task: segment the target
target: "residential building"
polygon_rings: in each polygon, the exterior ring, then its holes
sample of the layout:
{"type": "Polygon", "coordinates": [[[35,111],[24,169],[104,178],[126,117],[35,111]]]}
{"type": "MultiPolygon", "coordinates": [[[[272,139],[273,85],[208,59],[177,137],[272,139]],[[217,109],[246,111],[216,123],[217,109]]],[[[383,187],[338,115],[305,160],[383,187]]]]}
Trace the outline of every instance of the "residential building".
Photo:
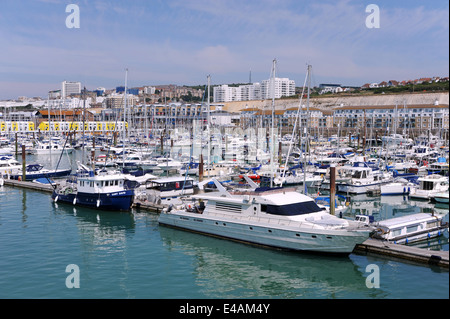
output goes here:
{"type": "Polygon", "coordinates": [[[63,81],[62,84],[61,94],[61,98],[66,98],[72,94],[81,94],[81,82],[75,82],[63,81]]]}
{"type": "MultiPolygon", "coordinates": [[[[242,91],[241,86],[237,87],[231,87],[227,85],[221,85],[213,88],[213,101],[216,103],[227,102],[238,101],[242,101],[242,91]]],[[[247,95],[248,97],[248,92],[247,95]]]]}
{"type": "Polygon", "coordinates": [[[274,98],[278,98],[291,96],[295,95],[295,81],[287,78],[274,78],[274,88],[272,88],[272,79],[262,81],[261,86],[261,91],[262,99],[269,99],[273,98],[272,92],[274,92],[274,98]]]}

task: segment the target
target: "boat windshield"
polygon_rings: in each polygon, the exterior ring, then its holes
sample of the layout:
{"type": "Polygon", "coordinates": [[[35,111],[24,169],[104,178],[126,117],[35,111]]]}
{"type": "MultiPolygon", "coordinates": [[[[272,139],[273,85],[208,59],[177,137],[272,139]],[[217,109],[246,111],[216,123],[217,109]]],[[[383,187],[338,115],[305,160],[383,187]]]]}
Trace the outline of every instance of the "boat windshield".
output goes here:
{"type": "Polygon", "coordinates": [[[325,208],[321,208],[313,201],[308,201],[306,202],[296,203],[285,205],[261,205],[261,211],[265,212],[269,214],[287,216],[292,216],[306,214],[313,213],[325,210],[325,208]]]}

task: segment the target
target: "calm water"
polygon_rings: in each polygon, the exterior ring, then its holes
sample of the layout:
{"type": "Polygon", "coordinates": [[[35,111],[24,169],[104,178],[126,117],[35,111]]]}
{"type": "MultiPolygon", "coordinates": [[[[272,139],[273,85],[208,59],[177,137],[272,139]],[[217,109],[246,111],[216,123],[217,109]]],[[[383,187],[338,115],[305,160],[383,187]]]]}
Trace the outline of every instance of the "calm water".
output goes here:
{"type": "MultiPolygon", "coordinates": [[[[158,226],[156,215],[135,210],[130,213],[104,212],[52,203],[49,194],[2,186],[0,190],[0,298],[130,298],[173,299],[284,298],[335,299],[350,298],[449,298],[449,273],[440,269],[390,260],[385,257],[352,255],[345,257],[333,257],[294,253],[263,249],[158,226]],[[71,274],[65,270],[70,263],[79,266],[80,288],[66,288],[66,278],[71,274]],[[378,265],[380,276],[380,288],[367,288],[366,280],[372,271],[365,271],[368,265],[378,265]]],[[[378,219],[423,211],[430,211],[434,206],[421,202],[408,202],[400,198],[376,199],[361,196],[354,197],[349,215],[356,213],[371,213],[378,219]]],[[[425,244],[435,249],[448,250],[448,233],[438,241],[425,244]]],[[[448,206],[441,211],[448,211],[448,206]]]]}

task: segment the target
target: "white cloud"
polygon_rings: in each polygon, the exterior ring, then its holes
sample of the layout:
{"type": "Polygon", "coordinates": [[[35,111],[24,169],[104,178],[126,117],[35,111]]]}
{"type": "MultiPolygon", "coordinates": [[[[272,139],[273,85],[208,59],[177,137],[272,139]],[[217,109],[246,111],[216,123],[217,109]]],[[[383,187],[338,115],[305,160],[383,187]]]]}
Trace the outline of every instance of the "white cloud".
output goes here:
{"type": "Polygon", "coordinates": [[[206,73],[223,83],[242,81],[251,69],[256,81],[269,77],[272,59],[277,57],[280,75],[289,74],[299,82],[303,80],[307,62],[311,63],[318,78],[331,77],[358,82],[368,82],[375,78],[390,79],[401,79],[409,74],[440,75],[448,69],[448,10],[430,9],[430,5],[396,7],[396,3],[381,6],[381,29],[369,29],[365,28],[365,4],[351,0],[310,2],[291,0],[214,0],[189,0],[153,1],[150,6],[147,1],[122,2],[109,0],[84,1],[80,2],[82,27],[78,30],[68,30],[64,25],[66,14],[61,6],[51,6],[55,10],[46,14],[46,20],[36,25],[32,14],[26,12],[22,23],[0,22],[0,75],[3,79],[24,77],[25,83],[38,78],[55,79],[79,77],[81,81],[98,81],[94,86],[109,86],[100,80],[119,86],[123,81],[123,69],[130,68],[130,79],[140,85],[147,83],[176,82],[180,84],[204,83],[206,73]]]}

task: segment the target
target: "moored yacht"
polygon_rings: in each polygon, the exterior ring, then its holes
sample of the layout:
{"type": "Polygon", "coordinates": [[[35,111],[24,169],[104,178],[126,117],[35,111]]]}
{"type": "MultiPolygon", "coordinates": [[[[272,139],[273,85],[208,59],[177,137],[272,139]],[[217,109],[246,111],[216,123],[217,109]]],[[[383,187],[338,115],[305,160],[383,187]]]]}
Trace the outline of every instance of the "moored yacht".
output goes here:
{"type": "MultiPolygon", "coordinates": [[[[29,181],[41,178],[51,178],[64,177],[70,175],[72,169],[54,169],[56,170],[44,168],[42,164],[26,164],[25,179],[29,181]]],[[[22,168],[15,174],[11,175],[11,179],[15,179],[18,180],[22,178],[23,174],[22,168]]]]}
{"type": "Polygon", "coordinates": [[[342,219],[328,213],[325,208],[319,207],[312,198],[299,193],[295,189],[281,188],[273,189],[259,188],[248,191],[228,191],[219,183],[215,181],[216,187],[220,191],[191,196],[194,200],[198,200],[198,204],[190,205],[186,204],[175,207],[170,207],[162,212],[159,218],[159,224],[237,241],[289,250],[347,254],[351,253],[356,245],[361,243],[369,237],[371,228],[354,221],[342,219]]]}
{"type": "Polygon", "coordinates": [[[389,219],[381,221],[376,224],[377,227],[372,236],[375,238],[381,239],[400,244],[405,244],[417,241],[424,240],[441,236],[446,229],[448,232],[448,223],[443,222],[443,217],[444,216],[424,213],[418,213],[416,214],[408,215],[389,219]]]}
{"type": "Polygon", "coordinates": [[[62,202],[74,205],[83,206],[105,210],[111,210],[126,211],[130,209],[133,202],[134,194],[134,190],[139,183],[127,180],[123,174],[117,174],[110,172],[101,172],[97,175],[89,168],[82,164],[78,163],[79,168],[76,176],[70,176],[71,178],[67,179],[65,183],[61,183],[58,187],[54,189],[52,196],[53,202],[62,202]]]}
{"type": "Polygon", "coordinates": [[[351,167],[344,166],[340,168],[342,169],[344,175],[348,177],[348,179],[340,183],[336,181],[337,189],[340,192],[356,194],[365,194],[369,190],[373,188],[378,187],[389,182],[393,179],[392,175],[388,174],[378,171],[374,171],[364,163],[356,163],[351,167]]]}
{"type": "Polygon", "coordinates": [[[410,196],[411,198],[424,199],[428,200],[435,194],[443,192],[449,190],[449,186],[448,177],[436,174],[431,175],[418,178],[418,184],[415,188],[411,189],[410,196]]]}
{"type": "Polygon", "coordinates": [[[10,175],[19,174],[22,168],[22,164],[17,161],[13,156],[0,156],[0,176],[5,175],[10,175]]]}
{"type": "Polygon", "coordinates": [[[65,146],[59,143],[54,143],[50,142],[46,141],[48,142],[38,142],[35,148],[35,152],[37,155],[46,154],[51,154],[56,155],[61,154],[61,152],[67,153],[71,153],[74,149],[71,147],[65,146]]]}

